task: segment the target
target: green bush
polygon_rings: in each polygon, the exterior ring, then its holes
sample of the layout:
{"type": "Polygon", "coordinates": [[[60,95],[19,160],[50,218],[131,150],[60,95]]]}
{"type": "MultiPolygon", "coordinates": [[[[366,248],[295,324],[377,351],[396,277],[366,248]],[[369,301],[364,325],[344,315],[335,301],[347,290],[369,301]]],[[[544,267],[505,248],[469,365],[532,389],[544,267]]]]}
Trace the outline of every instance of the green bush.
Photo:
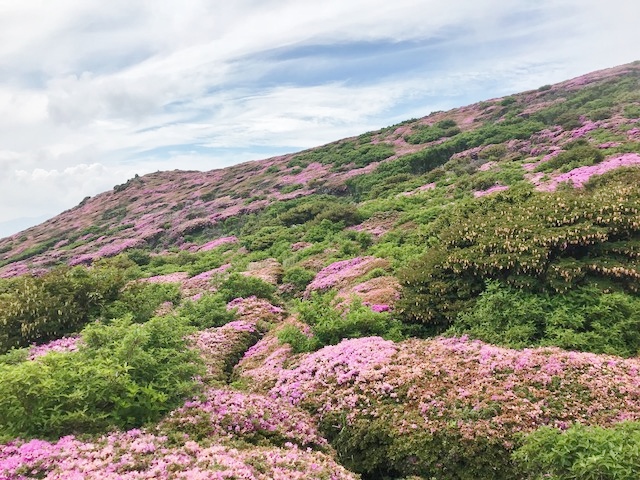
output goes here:
{"type": "Polygon", "coordinates": [[[111,325],[93,324],[85,328],[82,337],[86,345],[80,351],[71,353],[50,353],[33,361],[26,361],[13,365],[0,365],[0,436],[54,438],[67,434],[98,433],[113,428],[129,429],[157,420],[198,390],[193,377],[202,372],[197,354],[186,346],[184,336],[190,331],[184,322],[166,318],[155,318],[142,325],[133,324],[130,319],[120,319],[111,325]]]}
{"type": "Polygon", "coordinates": [[[305,301],[300,301],[295,305],[300,320],[310,325],[313,336],[309,337],[294,327],[288,327],[282,330],[278,336],[281,342],[289,343],[296,353],[315,350],[328,345],[334,345],[347,338],[357,338],[369,336],[381,336],[387,339],[399,341],[404,338],[401,322],[392,318],[387,312],[381,313],[373,312],[370,308],[362,304],[359,299],[354,298],[348,306],[342,312],[334,306],[336,299],[336,292],[330,292],[323,294],[313,292],[311,298],[305,301]]]}
{"type": "Polygon", "coordinates": [[[0,353],[5,352],[11,348],[25,346],[35,342],[39,343],[54,339],[79,330],[89,321],[100,316],[105,306],[116,300],[128,279],[125,271],[107,264],[99,264],[90,269],[79,267],[73,268],[63,267],[57,268],[40,277],[24,276],[15,280],[10,291],[0,296],[0,353]]]}
{"type": "Polygon", "coordinates": [[[143,283],[132,283],[125,287],[117,300],[105,307],[104,317],[109,318],[120,318],[130,313],[134,322],[139,323],[144,323],[154,316],[155,311],[165,302],[169,302],[175,305],[179,303],[181,296],[180,289],[177,284],[143,283]]]}
{"type": "Polygon", "coordinates": [[[300,292],[305,290],[306,286],[313,280],[316,274],[312,271],[303,268],[298,266],[295,266],[285,271],[282,279],[282,283],[286,284],[290,284],[294,286],[296,292],[300,292]]]}
{"type": "Polygon", "coordinates": [[[584,190],[567,189],[553,193],[543,193],[514,189],[499,195],[460,205],[430,224],[428,230],[438,237],[432,248],[400,272],[399,278],[403,287],[402,298],[398,305],[406,321],[433,325],[437,330],[450,324],[460,312],[470,308],[489,280],[498,280],[513,287],[533,292],[564,293],[582,285],[594,284],[603,289],[637,292],[640,287],[637,274],[640,231],[637,220],[640,191],[640,171],[636,170],[623,177],[613,174],[584,190]]]}
{"type": "Polygon", "coordinates": [[[526,479],[573,480],[637,480],[640,466],[640,422],[624,422],[609,428],[575,425],[563,432],[549,427],[543,427],[526,437],[523,445],[511,455],[526,479]]]}
{"type": "Polygon", "coordinates": [[[259,298],[264,298],[274,303],[275,297],[276,287],[258,278],[250,276],[246,276],[239,273],[233,273],[220,284],[217,293],[224,302],[228,302],[236,298],[246,298],[251,296],[255,296],[259,298]]]}
{"type": "Polygon", "coordinates": [[[521,478],[513,465],[509,452],[501,442],[491,437],[471,440],[463,437],[454,420],[450,427],[432,432],[421,430],[399,431],[398,425],[409,421],[402,405],[390,398],[383,409],[379,404],[373,407],[382,412],[377,416],[361,415],[347,423],[343,412],[339,415],[329,413],[324,415],[320,425],[321,430],[336,450],[341,463],[351,470],[371,479],[394,479],[401,478],[414,479],[463,480],[489,479],[494,480],[512,480],[521,478]]]}
{"type": "Polygon", "coordinates": [[[149,252],[144,250],[138,249],[131,249],[126,252],[126,256],[135,263],[140,266],[148,265],[151,260],[151,256],[149,252]]]}
{"type": "Polygon", "coordinates": [[[438,122],[432,126],[426,125],[419,125],[413,128],[413,132],[405,137],[405,139],[408,143],[415,144],[420,144],[434,141],[444,137],[452,137],[461,132],[454,120],[449,119],[438,122]]]}
{"type": "Polygon", "coordinates": [[[235,312],[227,310],[227,301],[220,295],[212,293],[205,293],[202,297],[194,301],[188,300],[184,302],[176,312],[182,318],[187,320],[189,324],[199,329],[203,329],[221,326],[232,321],[236,318],[235,312]]]}
{"type": "Polygon", "coordinates": [[[459,315],[449,332],[457,335],[466,334],[490,343],[516,348],[539,346],[556,346],[566,349],[612,354],[628,357],[637,355],[640,351],[640,299],[621,293],[602,293],[599,289],[592,287],[577,288],[560,295],[545,295],[533,293],[491,282],[472,309],[459,315]]]}

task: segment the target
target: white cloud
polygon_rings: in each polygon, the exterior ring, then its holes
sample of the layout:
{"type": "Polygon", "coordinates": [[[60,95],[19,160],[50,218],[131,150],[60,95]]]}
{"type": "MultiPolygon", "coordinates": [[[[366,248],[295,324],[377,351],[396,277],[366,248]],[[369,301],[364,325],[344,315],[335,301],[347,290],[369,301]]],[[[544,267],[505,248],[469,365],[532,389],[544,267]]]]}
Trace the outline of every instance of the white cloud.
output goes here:
{"type": "Polygon", "coordinates": [[[274,153],[308,147],[456,105],[462,102],[515,92],[636,59],[636,20],[640,15],[640,3],[623,0],[523,0],[505,1],[367,0],[326,0],[315,5],[293,0],[237,0],[233,2],[186,0],[182,2],[70,0],[51,2],[24,0],[0,4],[0,221],[55,213],[132,176],[161,168],[214,168],[243,160],[261,158],[265,148],[274,153]],[[355,78],[330,48],[352,42],[386,45],[386,51],[404,48],[402,42],[416,42],[415,60],[399,66],[372,63],[355,78]],[[321,59],[297,48],[315,45],[328,46],[321,59]],[[286,73],[319,72],[311,83],[286,73]],[[285,60],[273,52],[299,52],[285,60]]]}

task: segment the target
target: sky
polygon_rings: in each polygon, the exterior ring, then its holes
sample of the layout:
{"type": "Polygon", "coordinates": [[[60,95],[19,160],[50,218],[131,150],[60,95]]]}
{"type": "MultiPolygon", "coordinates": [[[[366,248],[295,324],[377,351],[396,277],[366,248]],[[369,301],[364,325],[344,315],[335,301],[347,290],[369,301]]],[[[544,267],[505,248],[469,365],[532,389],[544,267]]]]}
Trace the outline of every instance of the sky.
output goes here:
{"type": "Polygon", "coordinates": [[[0,237],[7,236],[53,216],[134,176],[161,170],[211,170],[246,161],[294,152],[429,114],[554,83],[596,70],[640,59],[637,36],[640,2],[633,0],[327,0],[179,0],[0,0],[0,237]]]}

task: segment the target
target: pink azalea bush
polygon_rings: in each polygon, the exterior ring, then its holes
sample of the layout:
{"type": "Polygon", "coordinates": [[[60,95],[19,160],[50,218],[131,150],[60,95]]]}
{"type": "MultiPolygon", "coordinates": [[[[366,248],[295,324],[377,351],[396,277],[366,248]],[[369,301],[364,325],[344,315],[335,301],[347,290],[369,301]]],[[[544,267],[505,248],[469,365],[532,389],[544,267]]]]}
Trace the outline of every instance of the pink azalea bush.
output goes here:
{"type": "Polygon", "coordinates": [[[319,435],[313,420],[309,414],[281,399],[273,399],[266,396],[227,389],[210,388],[205,393],[203,398],[197,398],[186,402],[184,406],[174,411],[157,426],[160,432],[168,434],[188,434],[191,440],[214,440],[219,443],[236,439],[255,444],[263,444],[267,442],[273,445],[280,446],[291,443],[301,447],[306,447],[326,449],[327,441],[319,435]]]}
{"type": "Polygon", "coordinates": [[[583,137],[587,133],[596,129],[599,128],[600,124],[599,122],[586,121],[582,126],[574,130],[571,134],[573,138],[578,138],[583,137]]]}
{"type": "Polygon", "coordinates": [[[281,371],[278,381],[270,393],[274,398],[285,398],[294,405],[302,405],[321,414],[338,411],[346,413],[349,419],[364,412],[358,410],[369,404],[368,395],[379,389],[382,394],[390,392],[390,386],[385,382],[391,358],[397,353],[398,345],[378,337],[367,337],[342,342],[334,346],[329,346],[311,354],[304,356],[294,368],[281,371]]]}
{"type": "Polygon", "coordinates": [[[238,239],[234,236],[230,236],[228,237],[224,237],[213,240],[202,245],[197,248],[197,251],[201,252],[202,251],[208,251],[218,247],[222,245],[228,244],[232,244],[237,243],[238,239]]]}
{"type": "Polygon", "coordinates": [[[253,322],[260,321],[268,321],[275,322],[279,321],[284,313],[284,310],[280,307],[271,304],[268,300],[256,297],[257,296],[251,296],[246,298],[237,298],[230,301],[227,305],[227,309],[230,310],[235,309],[237,314],[242,318],[253,322]]]}
{"type": "Polygon", "coordinates": [[[186,272],[174,272],[174,273],[162,275],[158,275],[146,278],[141,279],[139,280],[143,282],[154,283],[182,283],[189,278],[189,274],[186,272]]]}
{"type": "MultiPolygon", "coordinates": [[[[406,474],[435,475],[439,465],[452,471],[462,462],[482,477],[497,468],[509,470],[508,456],[520,437],[545,425],[563,429],[573,424],[609,426],[622,421],[640,419],[640,360],[546,348],[512,350],[462,338],[438,338],[431,340],[412,340],[396,344],[374,336],[341,343],[301,357],[288,369],[282,371],[269,395],[287,400],[317,414],[323,433],[334,439],[334,444],[343,458],[360,458],[358,465],[346,465],[364,472],[384,467],[385,462],[393,461],[393,468],[406,474]],[[376,438],[370,444],[366,438],[376,438]]],[[[504,473],[490,478],[515,478],[504,473]]],[[[443,478],[459,478],[452,474],[448,476],[443,473],[443,478]]]]}
{"type": "Polygon", "coordinates": [[[231,369],[241,355],[252,345],[257,341],[261,334],[256,325],[257,321],[237,320],[220,327],[207,329],[197,332],[189,338],[192,346],[202,354],[206,368],[206,375],[205,380],[213,384],[220,383],[225,383],[228,379],[231,369]]]}
{"type": "Polygon", "coordinates": [[[312,479],[355,480],[359,478],[336,463],[328,454],[301,448],[288,442],[283,448],[263,447],[246,450],[219,445],[201,445],[193,441],[187,441],[181,445],[176,445],[168,441],[167,437],[138,430],[106,435],[91,441],[83,441],[72,436],[63,437],[56,442],[33,440],[27,442],[17,441],[0,446],[0,480],[13,480],[43,479],[48,480],[94,479],[109,480],[167,480],[171,479],[204,480],[242,479],[247,480],[303,480],[312,479]]]}
{"type": "Polygon", "coordinates": [[[267,392],[274,387],[282,370],[292,355],[292,347],[287,343],[283,343],[279,340],[278,336],[282,329],[293,326],[309,338],[313,336],[311,328],[306,324],[290,317],[269,330],[259,341],[247,350],[234,368],[233,377],[242,381],[252,391],[267,392]]]}
{"type": "Polygon", "coordinates": [[[488,195],[497,192],[508,190],[509,188],[508,186],[500,185],[496,185],[484,190],[478,191],[474,191],[473,193],[476,198],[488,195]]]}
{"type": "Polygon", "coordinates": [[[334,262],[321,270],[307,287],[305,293],[308,296],[313,290],[325,290],[334,286],[338,286],[363,275],[375,268],[388,266],[388,261],[368,256],[366,257],[360,257],[334,262]]]}
{"type": "Polygon", "coordinates": [[[29,350],[28,359],[33,360],[50,352],[73,352],[78,350],[79,337],[65,337],[40,345],[33,345],[29,350]]]}
{"type": "Polygon", "coordinates": [[[566,173],[555,176],[550,181],[543,183],[538,183],[536,189],[540,191],[555,191],[559,184],[565,182],[570,182],[575,188],[581,188],[593,175],[601,175],[611,170],[622,167],[640,165],[640,155],[636,153],[627,153],[607,160],[592,166],[585,166],[576,168],[566,173]]]}

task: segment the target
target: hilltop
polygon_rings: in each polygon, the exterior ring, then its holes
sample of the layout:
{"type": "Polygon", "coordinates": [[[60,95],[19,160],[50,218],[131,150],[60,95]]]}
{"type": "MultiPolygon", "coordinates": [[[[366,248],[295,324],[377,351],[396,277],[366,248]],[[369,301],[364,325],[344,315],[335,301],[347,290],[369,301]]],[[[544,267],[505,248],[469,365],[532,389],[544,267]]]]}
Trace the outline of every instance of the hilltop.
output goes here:
{"type": "Polygon", "coordinates": [[[0,478],[52,478],[83,473],[92,478],[212,478],[310,478],[363,479],[584,478],[595,471],[603,478],[632,478],[638,455],[630,448],[640,436],[640,297],[640,61],[533,90],[441,112],[304,151],[207,172],[173,171],[137,176],[37,226],[0,241],[0,440],[0,478]]]}

